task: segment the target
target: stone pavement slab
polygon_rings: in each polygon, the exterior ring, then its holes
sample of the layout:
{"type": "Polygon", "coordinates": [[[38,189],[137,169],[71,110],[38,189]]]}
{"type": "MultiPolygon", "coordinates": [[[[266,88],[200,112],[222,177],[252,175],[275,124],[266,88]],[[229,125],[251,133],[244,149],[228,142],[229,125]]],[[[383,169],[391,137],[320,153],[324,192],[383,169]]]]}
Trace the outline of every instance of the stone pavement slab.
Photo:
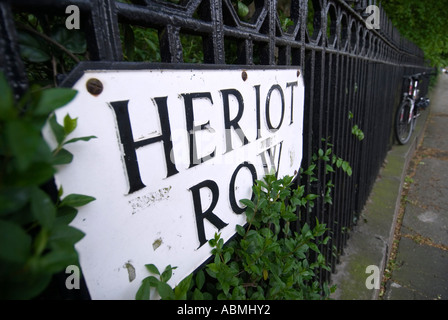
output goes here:
{"type": "Polygon", "coordinates": [[[388,266],[391,272],[390,277],[387,282],[383,299],[390,300],[441,300],[448,300],[448,142],[446,138],[448,133],[448,76],[443,74],[439,78],[430,109],[431,114],[428,120],[422,144],[416,151],[411,169],[408,173],[408,179],[409,186],[402,201],[403,215],[401,224],[397,230],[395,240],[399,243],[396,254],[392,256],[388,266]]]}
{"type": "Polygon", "coordinates": [[[434,243],[446,246],[448,246],[448,175],[441,175],[442,172],[448,173],[448,162],[433,158],[424,158],[418,166],[407,196],[405,212],[403,219],[401,234],[407,234],[418,235],[431,238],[434,243]]]}
{"type": "Polygon", "coordinates": [[[383,300],[431,300],[448,299],[448,252],[432,246],[418,243],[418,239],[412,239],[405,237],[401,237],[392,278],[388,282],[383,300]]]}
{"type": "Polygon", "coordinates": [[[441,75],[439,81],[431,107],[431,114],[428,120],[422,144],[415,153],[413,170],[408,173],[411,178],[408,178],[409,186],[403,202],[404,211],[401,227],[396,239],[399,243],[396,255],[389,266],[392,273],[387,283],[383,299],[392,300],[427,300],[448,300],[448,142],[446,138],[448,133],[448,79],[447,75],[441,75]]]}

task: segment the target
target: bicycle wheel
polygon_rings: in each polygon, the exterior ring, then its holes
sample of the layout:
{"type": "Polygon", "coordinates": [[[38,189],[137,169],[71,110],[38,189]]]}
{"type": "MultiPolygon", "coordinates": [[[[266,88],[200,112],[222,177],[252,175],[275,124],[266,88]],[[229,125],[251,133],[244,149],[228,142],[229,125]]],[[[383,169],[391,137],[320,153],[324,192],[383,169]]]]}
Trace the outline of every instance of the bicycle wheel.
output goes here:
{"type": "Polygon", "coordinates": [[[409,121],[409,114],[411,111],[411,102],[408,100],[404,100],[401,104],[396,113],[395,120],[395,131],[396,137],[399,143],[403,145],[409,141],[413,131],[414,125],[414,116],[409,121]]]}

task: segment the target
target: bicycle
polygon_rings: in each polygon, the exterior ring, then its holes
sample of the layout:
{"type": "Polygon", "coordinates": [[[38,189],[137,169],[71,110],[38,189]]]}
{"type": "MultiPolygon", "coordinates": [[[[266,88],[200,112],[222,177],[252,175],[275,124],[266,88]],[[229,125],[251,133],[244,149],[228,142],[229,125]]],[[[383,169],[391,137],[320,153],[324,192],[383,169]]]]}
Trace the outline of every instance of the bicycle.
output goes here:
{"type": "Polygon", "coordinates": [[[420,92],[419,85],[421,81],[422,77],[434,75],[431,73],[418,73],[408,76],[404,76],[405,79],[409,80],[408,90],[403,93],[403,97],[400,105],[396,112],[395,119],[395,134],[399,144],[404,145],[408,143],[416,124],[417,119],[420,115],[420,110],[424,110],[429,106],[430,102],[429,98],[419,96],[420,92]]]}

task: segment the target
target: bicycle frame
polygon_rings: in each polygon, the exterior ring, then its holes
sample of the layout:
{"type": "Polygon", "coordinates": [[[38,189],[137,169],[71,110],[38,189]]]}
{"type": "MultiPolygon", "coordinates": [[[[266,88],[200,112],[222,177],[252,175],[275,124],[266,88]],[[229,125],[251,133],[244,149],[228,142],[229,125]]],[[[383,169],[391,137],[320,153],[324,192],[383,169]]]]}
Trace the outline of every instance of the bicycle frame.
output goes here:
{"type": "MultiPolygon", "coordinates": [[[[411,122],[414,116],[415,103],[419,97],[420,90],[419,88],[420,78],[420,74],[416,74],[418,75],[413,75],[408,77],[409,81],[409,84],[408,91],[404,93],[403,100],[405,99],[409,100],[409,101],[411,105],[411,110],[410,108],[408,123],[410,123],[411,122]]],[[[403,116],[402,114],[401,117],[403,116]]]]}
{"type": "Polygon", "coordinates": [[[406,82],[405,88],[401,102],[395,116],[395,132],[397,139],[400,144],[406,144],[409,140],[414,129],[417,118],[420,116],[420,110],[426,109],[429,105],[429,98],[420,97],[420,83],[423,77],[433,75],[428,73],[416,73],[418,74],[408,75],[403,78],[410,82],[406,82]]]}

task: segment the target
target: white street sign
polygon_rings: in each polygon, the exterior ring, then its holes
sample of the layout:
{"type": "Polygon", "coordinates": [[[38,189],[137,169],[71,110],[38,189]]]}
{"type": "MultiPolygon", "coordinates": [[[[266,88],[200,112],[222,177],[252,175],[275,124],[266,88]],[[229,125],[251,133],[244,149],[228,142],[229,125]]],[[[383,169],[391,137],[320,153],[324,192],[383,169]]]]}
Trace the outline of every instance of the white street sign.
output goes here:
{"type": "MultiPolygon", "coordinates": [[[[64,194],[77,193],[93,196],[96,200],[81,208],[72,225],[87,234],[77,245],[82,270],[92,299],[134,299],[142,280],[150,274],[143,265],[153,263],[162,271],[167,265],[176,266],[169,284],[173,287],[208,259],[212,251],[207,241],[217,233],[226,241],[235,234],[235,225],[245,225],[244,207],[238,200],[252,197],[252,183],[274,169],[280,178],[285,175],[295,176],[301,164],[303,119],[304,87],[302,77],[298,69],[194,69],[94,70],[85,70],[73,87],[79,91],[74,100],[56,112],[59,123],[67,113],[73,118],[78,117],[78,126],[72,137],[96,135],[97,139],[67,145],[67,150],[74,154],[73,162],[59,167],[55,177],[57,185],[63,185],[64,194]],[[94,95],[88,92],[86,85],[90,79],[97,79],[103,87],[102,92],[94,95]]],[[[56,145],[48,128],[43,132],[49,144],[56,145]]]]}

